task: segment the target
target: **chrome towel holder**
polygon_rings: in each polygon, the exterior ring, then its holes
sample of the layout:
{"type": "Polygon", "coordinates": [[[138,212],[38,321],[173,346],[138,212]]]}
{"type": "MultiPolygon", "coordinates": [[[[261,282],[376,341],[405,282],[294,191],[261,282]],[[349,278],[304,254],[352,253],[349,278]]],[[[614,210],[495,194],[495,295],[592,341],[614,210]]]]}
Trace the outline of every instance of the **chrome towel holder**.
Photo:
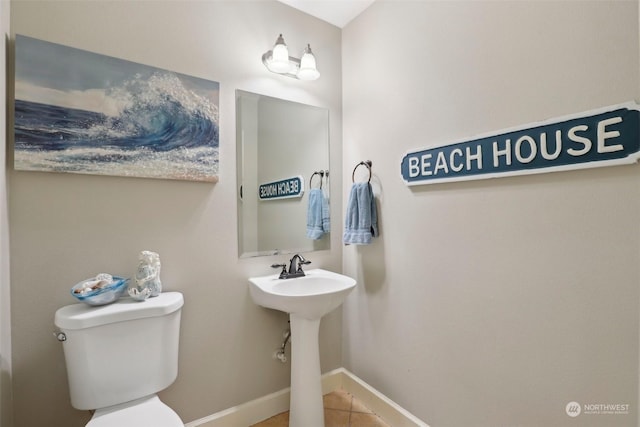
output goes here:
{"type": "Polygon", "coordinates": [[[328,179],[329,175],[329,171],[327,170],[322,170],[318,171],[314,171],[309,180],[309,188],[312,188],[312,182],[313,178],[316,174],[320,176],[320,184],[319,188],[322,189],[323,182],[323,178],[326,176],[328,179]]]}
{"type": "Polygon", "coordinates": [[[352,173],[352,182],[355,182],[355,173],[357,168],[362,165],[366,166],[368,170],[369,174],[368,182],[370,183],[372,175],[372,170],[371,172],[372,165],[372,161],[370,160],[365,160],[367,161],[362,161],[355,166],[352,173]]]}

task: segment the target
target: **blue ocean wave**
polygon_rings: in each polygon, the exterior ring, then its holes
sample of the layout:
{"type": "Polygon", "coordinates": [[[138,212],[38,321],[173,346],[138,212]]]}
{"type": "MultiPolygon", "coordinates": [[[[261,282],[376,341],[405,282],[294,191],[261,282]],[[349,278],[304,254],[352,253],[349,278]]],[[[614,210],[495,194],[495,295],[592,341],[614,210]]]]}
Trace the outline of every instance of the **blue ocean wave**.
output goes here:
{"type": "Polygon", "coordinates": [[[217,173],[219,139],[218,108],[212,101],[186,88],[173,72],[157,72],[150,76],[136,76],[122,86],[105,90],[104,98],[117,107],[112,114],[84,110],[17,99],[15,103],[15,135],[16,167],[25,170],[49,170],[143,176],[150,174],[155,177],[175,174],[187,176],[191,168],[197,176],[210,176],[217,173]],[[157,171],[136,172],[151,167],[165,169],[157,171]]]}
{"type": "Polygon", "coordinates": [[[123,106],[116,116],[108,116],[101,113],[21,100],[15,100],[15,124],[16,148],[28,150],[58,150],[74,147],[114,147],[135,149],[143,147],[156,151],[167,151],[179,148],[208,146],[217,147],[219,143],[217,108],[211,101],[185,88],[179,78],[174,73],[156,73],[148,77],[138,76],[121,87],[107,89],[104,96],[123,106]]]}

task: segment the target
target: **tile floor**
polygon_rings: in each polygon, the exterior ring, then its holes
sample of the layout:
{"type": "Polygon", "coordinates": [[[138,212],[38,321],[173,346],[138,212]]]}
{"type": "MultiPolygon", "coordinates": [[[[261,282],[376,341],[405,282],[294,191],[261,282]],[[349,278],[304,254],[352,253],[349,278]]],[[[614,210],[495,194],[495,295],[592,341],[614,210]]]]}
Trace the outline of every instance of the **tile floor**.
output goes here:
{"type": "MultiPolygon", "coordinates": [[[[349,393],[343,390],[336,390],[323,396],[324,406],[325,427],[391,427],[380,418],[349,393]]],[[[250,427],[287,427],[289,419],[289,412],[284,412],[254,425],[250,427]]]]}

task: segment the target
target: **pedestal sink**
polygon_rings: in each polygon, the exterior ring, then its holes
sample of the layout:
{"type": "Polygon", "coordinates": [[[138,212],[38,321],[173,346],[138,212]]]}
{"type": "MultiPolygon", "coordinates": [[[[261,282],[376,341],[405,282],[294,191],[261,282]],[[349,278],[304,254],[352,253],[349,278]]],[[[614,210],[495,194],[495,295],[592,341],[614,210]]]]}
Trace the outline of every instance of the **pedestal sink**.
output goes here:
{"type": "Polygon", "coordinates": [[[279,279],[277,275],[250,278],[250,293],[255,303],[261,306],[290,313],[292,352],[290,412],[289,417],[289,427],[324,427],[324,419],[318,337],[320,320],[323,316],[341,305],[346,297],[355,287],[356,281],[349,277],[321,269],[308,270],[305,276],[288,279],[279,279]]]}

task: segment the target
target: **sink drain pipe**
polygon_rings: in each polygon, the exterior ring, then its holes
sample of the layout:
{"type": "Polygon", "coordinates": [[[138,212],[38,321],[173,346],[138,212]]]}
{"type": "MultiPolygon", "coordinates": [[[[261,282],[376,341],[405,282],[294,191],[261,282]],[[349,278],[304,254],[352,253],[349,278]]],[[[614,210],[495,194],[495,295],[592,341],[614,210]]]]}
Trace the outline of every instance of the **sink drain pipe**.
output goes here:
{"type": "Polygon", "coordinates": [[[274,353],[274,357],[279,360],[283,363],[287,363],[287,358],[285,353],[287,344],[290,340],[291,336],[291,331],[290,327],[283,333],[284,339],[284,340],[279,349],[274,353]]]}

